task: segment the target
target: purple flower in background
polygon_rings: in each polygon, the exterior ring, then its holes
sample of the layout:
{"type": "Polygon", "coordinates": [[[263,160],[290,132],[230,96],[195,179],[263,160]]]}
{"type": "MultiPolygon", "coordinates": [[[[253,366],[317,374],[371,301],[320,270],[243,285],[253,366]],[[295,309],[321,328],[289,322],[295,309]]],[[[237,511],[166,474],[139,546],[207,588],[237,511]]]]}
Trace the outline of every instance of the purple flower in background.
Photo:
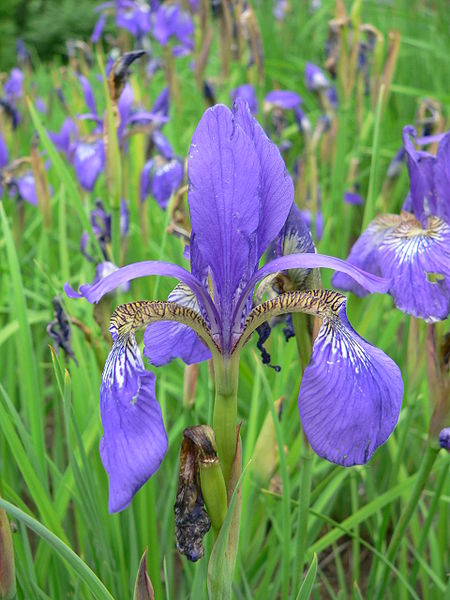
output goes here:
{"type": "Polygon", "coordinates": [[[449,427],[442,429],[439,435],[439,443],[441,448],[445,449],[450,451],[450,427],[449,427]]]}
{"type": "Polygon", "coordinates": [[[83,188],[89,191],[93,190],[98,177],[103,170],[105,165],[105,156],[103,140],[101,139],[94,142],[80,141],[76,144],[73,155],[72,162],[78,181],[83,188]]]}
{"type": "Polygon", "coordinates": [[[327,89],[330,85],[328,79],[322,70],[317,66],[312,63],[307,62],[305,68],[305,81],[307,88],[311,91],[318,91],[327,89]]]}
{"type": "Polygon", "coordinates": [[[177,159],[166,160],[161,157],[156,157],[146,163],[141,173],[140,186],[140,198],[143,202],[150,192],[162,209],[165,209],[171,197],[179,188],[183,180],[183,164],[177,159]]]}
{"type": "Polygon", "coordinates": [[[292,91],[286,90],[273,90],[267,94],[264,100],[265,105],[269,108],[277,108],[285,110],[295,109],[297,107],[302,103],[301,97],[296,93],[292,91]]]}
{"type": "Polygon", "coordinates": [[[193,39],[194,27],[192,19],[189,14],[181,9],[179,5],[175,4],[162,4],[153,16],[153,35],[158,42],[164,47],[173,39],[179,40],[180,44],[174,48],[174,54],[178,56],[189,53],[193,48],[193,39]]]}
{"type": "Polygon", "coordinates": [[[4,138],[3,138],[1,130],[0,131],[0,169],[8,164],[9,160],[9,155],[7,147],[4,138]]]}
{"type": "Polygon", "coordinates": [[[254,88],[251,84],[244,84],[237,87],[231,91],[230,96],[233,103],[237,98],[241,98],[246,101],[252,114],[256,115],[258,111],[258,102],[254,88]]]}
{"type": "Polygon", "coordinates": [[[289,0],[274,0],[273,9],[273,16],[279,21],[283,21],[290,10],[289,0]]]}
{"type": "MultiPolygon", "coordinates": [[[[107,213],[101,201],[97,199],[95,207],[90,213],[90,219],[93,232],[98,241],[104,257],[106,261],[109,261],[110,254],[111,234],[111,215],[107,213]]],[[[127,234],[129,227],[129,214],[126,202],[122,198],[120,210],[120,233],[123,238],[127,234]]],[[[95,262],[95,260],[87,251],[87,246],[89,242],[89,234],[85,231],[81,237],[80,246],[82,254],[91,262],[95,262]]]]}
{"type": "Polygon", "coordinates": [[[240,351],[251,335],[263,322],[277,315],[298,311],[319,315],[324,321],[314,345],[312,358],[304,373],[299,396],[299,409],[305,431],[315,451],[329,460],[346,466],[367,462],[377,447],[386,441],[396,424],[402,398],[402,382],[398,368],[390,358],[361,338],[347,320],[344,297],[335,291],[313,290],[290,292],[252,309],[252,297],[256,284],[270,274],[292,269],[330,268],[344,271],[372,291],[385,291],[390,282],[367,273],[339,259],[312,253],[282,255],[258,269],[259,260],[285,224],[293,203],[293,184],[278,150],[252,116],[245,102],[238,98],[232,111],[220,104],[206,111],[193,135],[188,161],[189,191],[188,198],[192,229],[190,249],[190,272],[174,264],[157,261],[135,263],[122,268],[93,285],[82,285],[78,294],[66,283],[65,290],[70,297],[83,297],[95,303],[105,294],[134,278],[151,275],[165,275],[180,280],[166,302],[139,301],[119,306],[112,315],[110,329],[113,345],[104,368],[100,393],[100,407],[104,432],[99,451],[110,481],[109,509],[113,512],[124,509],[137,491],[158,468],[167,450],[167,438],[160,408],[155,395],[155,375],[145,369],[135,336],[137,328],[145,327],[144,339],[145,353],[154,364],[161,365],[180,356],[186,363],[204,361],[212,355],[215,361],[227,360],[240,351]],[[209,279],[212,283],[213,297],[209,292],[209,279]]]}
{"type": "MultiPolygon", "coordinates": [[[[392,283],[389,291],[397,307],[402,311],[430,322],[446,319],[450,310],[450,131],[441,139],[436,156],[416,149],[411,140],[412,135],[416,141],[416,133],[412,125],[403,129],[403,140],[410,180],[410,188],[404,208],[408,209],[399,215],[382,215],[373,220],[351,249],[348,261],[357,266],[391,279],[392,283]]],[[[334,285],[363,296],[366,292],[343,274],[335,274],[333,280],[334,285]]]]}
{"type": "Polygon", "coordinates": [[[117,27],[124,29],[130,32],[132,36],[139,40],[151,31],[150,8],[147,2],[135,0],[117,0],[114,2],[105,2],[95,9],[97,12],[101,11],[91,36],[91,42],[96,44],[99,40],[105,27],[108,14],[115,13],[115,19],[117,27]]]}
{"type": "Polygon", "coordinates": [[[3,90],[5,94],[7,100],[11,101],[15,101],[22,97],[23,93],[23,86],[24,76],[22,71],[16,67],[11,70],[10,76],[3,86],[3,90]]]}
{"type": "Polygon", "coordinates": [[[352,205],[361,205],[365,202],[361,195],[356,192],[345,191],[344,196],[344,202],[345,202],[352,205]]]}

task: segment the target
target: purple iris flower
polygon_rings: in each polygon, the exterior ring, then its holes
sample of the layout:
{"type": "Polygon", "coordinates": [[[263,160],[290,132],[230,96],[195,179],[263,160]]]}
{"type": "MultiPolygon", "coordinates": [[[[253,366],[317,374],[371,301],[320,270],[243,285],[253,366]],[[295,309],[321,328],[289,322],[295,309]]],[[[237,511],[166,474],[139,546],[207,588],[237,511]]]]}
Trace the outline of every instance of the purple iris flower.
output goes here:
{"type": "Polygon", "coordinates": [[[10,76],[3,86],[3,90],[8,101],[9,100],[16,100],[20,98],[23,94],[23,87],[24,75],[22,71],[16,67],[11,70],[10,76]]]}
{"type": "Polygon", "coordinates": [[[97,43],[103,32],[108,14],[115,12],[117,27],[124,29],[130,32],[132,36],[138,39],[149,33],[151,29],[150,8],[146,2],[135,0],[117,0],[114,2],[105,2],[96,8],[96,12],[100,12],[100,16],[95,25],[91,38],[92,43],[97,43]]]}
{"type": "Polygon", "coordinates": [[[105,156],[103,140],[100,139],[94,142],[79,141],[76,145],[73,155],[72,162],[78,181],[83,188],[89,191],[93,190],[98,177],[104,168],[105,162],[105,156]]]}
{"type": "Polygon", "coordinates": [[[330,85],[328,79],[322,70],[317,66],[312,63],[307,62],[305,68],[305,81],[307,88],[311,91],[318,91],[327,89],[330,85]]]}
{"type": "Polygon", "coordinates": [[[194,132],[188,158],[189,191],[188,198],[192,228],[190,251],[191,272],[174,264],[156,261],[146,261],[125,266],[93,285],[82,285],[78,294],[66,283],[65,290],[70,297],[83,297],[95,303],[106,293],[135,278],[150,275],[165,275],[180,280],[166,302],[136,301],[118,307],[112,316],[110,329],[113,345],[104,368],[100,392],[100,407],[104,433],[100,446],[102,461],[108,473],[110,486],[109,509],[113,512],[124,509],[137,491],[159,467],[167,450],[167,438],[160,408],[155,395],[155,375],[145,369],[135,336],[137,328],[145,327],[144,339],[145,353],[153,363],[161,365],[179,356],[186,362],[197,362],[213,356],[214,361],[228,361],[239,352],[260,323],[279,314],[302,310],[323,317],[323,325],[314,345],[312,358],[304,373],[299,396],[299,408],[305,431],[315,451],[329,460],[347,466],[366,462],[391,433],[397,421],[402,397],[402,382],[398,368],[391,359],[360,337],[348,322],[345,310],[345,297],[331,290],[314,290],[282,294],[277,301],[261,304],[252,309],[252,297],[256,284],[270,274],[286,270],[325,267],[344,271],[372,291],[386,291],[390,282],[365,272],[337,258],[311,253],[283,255],[258,269],[259,260],[284,225],[293,203],[293,184],[278,150],[251,114],[245,102],[238,98],[232,111],[221,105],[208,109],[194,132]],[[213,296],[209,292],[208,281],[212,282],[213,296]]]}
{"type": "Polygon", "coordinates": [[[285,110],[294,109],[299,106],[302,102],[301,97],[296,93],[292,91],[286,90],[273,90],[266,95],[264,102],[267,106],[279,108],[285,110]]]}
{"type": "Polygon", "coordinates": [[[193,39],[194,27],[192,19],[189,14],[181,9],[179,5],[175,4],[162,4],[153,16],[153,35],[158,42],[164,47],[173,39],[179,40],[180,44],[174,48],[174,54],[178,56],[191,52],[193,48],[193,39]]]}
{"type": "Polygon", "coordinates": [[[258,111],[258,102],[254,88],[251,84],[244,84],[237,87],[230,92],[230,97],[233,102],[239,97],[244,99],[247,103],[252,114],[256,115],[258,111]]]}
{"type": "Polygon", "coordinates": [[[140,198],[143,202],[150,192],[162,209],[165,209],[171,197],[179,188],[183,180],[183,165],[178,159],[174,158],[166,160],[158,156],[146,163],[142,171],[140,181],[140,198]]]}
{"type": "Polygon", "coordinates": [[[356,192],[345,191],[344,196],[344,202],[354,205],[361,205],[365,202],[361,195],[356,192]]]}
{"type": "Polygon", "coordinates": [[[279,21],[284,21],[284,20],[290,9],[289,2],[288,0],[274,0],[273,8],[272,12],[274,17],[279,21]]]}
{"type": "MultiPolygon", "coordinates": [[[[403,140],[410,180],[410,188],[403,212],[399,215],[380,215],[372,221],[351,249],[348,261],[356,266],[392,279],[390,291],[396,305],[402,311],[430,322],[446,319],[450,310],[450,131],[441,139],[436,156],[416,149],[411,140],[412,135],[416,141],[416,132],[412,126],[406,126],[403,130],[403,140]]],[[[334,274],[333,285],[362,296],[367,292],[343,274],[334,274]]]]}
{"type": "MultiPolygon", "coordinates": [[[[93,232],[98,241],[106,261],[109,261],[111,238],[111,215],[107,213],[101,201],[97,199],[95,207],[90,213],[90,219],[93,232]]],[[[120,209],[120,232],[122,237],[127,234],[129,227],[129,213],[126,202],[122,199],[120,209]]],[[[95,262],[95,259],[87,252],[87,248],[89,241],[89,234],[85,232],[81,236],[80,247],[83,255],[90,261],[95,262]]]]}

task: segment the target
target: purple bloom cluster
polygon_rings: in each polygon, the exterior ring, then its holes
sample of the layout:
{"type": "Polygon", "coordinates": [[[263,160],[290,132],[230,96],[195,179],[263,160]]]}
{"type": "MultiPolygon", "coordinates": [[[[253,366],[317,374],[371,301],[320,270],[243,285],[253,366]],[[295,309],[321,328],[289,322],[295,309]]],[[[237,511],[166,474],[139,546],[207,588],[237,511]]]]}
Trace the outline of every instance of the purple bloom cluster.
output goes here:
{"type": "MultiPolygon", "coordinates": [[[[244,101],[238,98],[232,111],[220,104],[206,111],[193,135],[188,160],[189,192],[188,198],[192,228],[190,247],[191,272],[173,264],[155,261],[146,261],[125,266],[92,285],[81,285],[79,294],[66,284],[66,294],[96,302],[105,294],[135,278],[150,275],[165,275],[180,280],[166,302],[138,302],[120,306],[111,317],[113,344],[104,369],[100,393],[100,405],[104,433],[99,450],[110,481],[110,511],[124,510],[137,491],[158,468],[167,449],[167,439],[160,408],[155,395],[155,375],[145,369],[135,336],[137,327],[145,327],[144,352],[153,364],[162,365],[178,356],[189,364],[208,359],[227,361],[240,350],[260,321],[272,317],[270,305],[259,304],[252,311],[252,297],[256,284],[270,274],[293,269],[331,268],[344,272],[370,291],[385,291],[390,282],[365,272],[339,259],[309,252],[299,253],[293,221],[293,185],[277,147],[269,140],[244,101]],[[262,268],[258,268],[259,260],[274,239],[276,247],[285,249],[262,268]],[[209,291],[209,279],[212,283],[213,296],[209,291]]],[[[403,388],[399,369],[390,358],[361,338],[350,325],[345,312],[345,298],[334,291],[312,290],[279,297],[279,314],[302,309],[322,316],[323,323],[313,349],[313,355],[303,377],[299,397],[299,411],[306,434],[315,452],[331,461],[347,466],[366,462],[391,433],[398,418],[403,388]]]]}
{"type": "MultiPolygon", "coordinates": [[[[450,131],[441,139],[436,156],[415,148],[410,136],[417,140],[414,128],[408,125],[403,131],[403,141],[410,181],[410,189],[401,215],[381,215],[371,222],[352,248],[348,260],[352,264],[371,272],[391,279],[390,293],[397,307],[402,311],[430,322],[446,319],[450,311],[450,131]]],[[[336,273],[333,280],[335,286],[352,291],[361,297],[367,292],[344,274],[336,273]]]]}

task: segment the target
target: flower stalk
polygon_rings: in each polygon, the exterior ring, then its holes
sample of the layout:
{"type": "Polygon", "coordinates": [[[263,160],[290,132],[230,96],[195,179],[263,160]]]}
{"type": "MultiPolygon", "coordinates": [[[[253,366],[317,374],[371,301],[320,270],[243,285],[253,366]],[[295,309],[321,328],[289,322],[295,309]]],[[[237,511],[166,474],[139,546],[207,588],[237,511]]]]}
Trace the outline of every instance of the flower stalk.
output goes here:
{"type": "Polygon", "coordinates": [[[213,358],[215,385],[214,426],[219,456],[222,468],[224,480],[227,487],[230,479],[230,475],[236,451],[236,431],[237,409],[238,372],[239,368],[239,353],[234,353],[231,357],[227,358],[220,356],[213,358]]]}

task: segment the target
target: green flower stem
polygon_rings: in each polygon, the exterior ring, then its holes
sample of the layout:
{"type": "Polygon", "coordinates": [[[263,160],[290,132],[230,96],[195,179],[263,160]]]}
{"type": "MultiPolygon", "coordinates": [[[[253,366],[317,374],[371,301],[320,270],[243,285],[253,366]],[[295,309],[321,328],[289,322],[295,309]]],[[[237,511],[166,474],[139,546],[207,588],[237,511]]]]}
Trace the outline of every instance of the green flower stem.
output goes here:
{"type": "Polygon", "coordinates": [[[303,450],[301,458],[301,476],[299,494],[299,501],[297,517],[297,550],[295,560],[294,583],[293,590],[298,590],[301,583],[305,561],[307,539],[308,521],[310,502],[312,480],[313,452],[309,443],[305,436],[303,436],[303,450]]]}
{"type": "Polygon", "coordinates": [[[221,464],[226,487],[229,481],[231,470],[236,451],[236,438],[237,400],[239,360],[239,352],[228,358],[225,358],[220,355],[213,356],[213,360],[215,381],[215,400],[213,421],[219,457],[221,464]]]}
{"type": "Polygon", "coordinates": [[[115,205],[111,207],[111,216],[112,224],[111,222],[112,248],[112,254],[113,262],[116,266],[121,267],[121,242],[120,219],[120,203],[118,207],[115,205]]]}
{"type": "Polygon", "coordinates": [[[389,563],[393,562],[408,525],[413,515],[429,477],[433,466],[439,451],[439,448],[428,443],[422,462],[419,469],[415,483],[410,495],[409,500],[396,526],[387,551],[387,561],[384,567],[376,600],[380,600],[385,597],[385,593],[388,582],[390,572],[389,563]]]}

